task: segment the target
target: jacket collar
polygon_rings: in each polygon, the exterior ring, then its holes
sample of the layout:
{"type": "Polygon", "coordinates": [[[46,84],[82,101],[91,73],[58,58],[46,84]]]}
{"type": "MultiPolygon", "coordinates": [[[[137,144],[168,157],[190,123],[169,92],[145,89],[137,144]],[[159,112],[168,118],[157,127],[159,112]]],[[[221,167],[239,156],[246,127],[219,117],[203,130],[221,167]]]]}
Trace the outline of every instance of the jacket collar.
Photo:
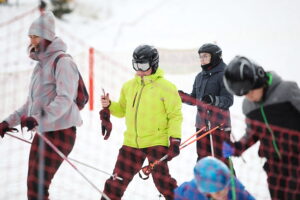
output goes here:
{"type": "Polygon", "coordinates": [[[152,83],[152,82],[156,81],[156,80],[164,77],[164,73],[162,69],[158,68],[155,74],[152,74],[148,76],[144,76],[143,79],[139,76],[135,76],[135,81],[136,79],[137,83],[142,85],[143,84],[147,85],[148,84],[152,83]]]}
{"type": "Polygon", "coordinates": [[[215,67],[210,70],[206,71],[202,71],[204,75],[214,74],[215,73],[224,71],[226,65],[222,60],[220,64],[219,64],[215,67]]]}

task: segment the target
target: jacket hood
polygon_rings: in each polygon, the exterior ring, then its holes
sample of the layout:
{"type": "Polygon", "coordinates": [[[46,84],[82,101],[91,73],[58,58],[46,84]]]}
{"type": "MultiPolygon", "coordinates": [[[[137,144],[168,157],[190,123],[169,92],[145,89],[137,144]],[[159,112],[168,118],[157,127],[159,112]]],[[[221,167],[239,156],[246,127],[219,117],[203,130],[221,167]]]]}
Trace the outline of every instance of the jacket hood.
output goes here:
{"type": "Polygon", "coordinates": [[[52,12],[48,11],[44,13],[43,13],[35,20],[34,20],[29,29],[28,34],[29,35],[33,35],[38,36],[45,39],[49,41],[53,41],[55,38],[55,18],[52,12]]]}
{"type": "Polygon", "coordinates": [[[275,72],[271,71],[273,72],[266,72],[270,74],[271,74],[272,80],[271,84],[269,85],[267,90],[266,92],[266,96],[269,96],[270,92],[271,94],[272,92],[280,83],[281,81],[282,83],[282,78],[275,72]]]}
{"type": "Polygon", "coordinates": [[[31,51],[29,57],[33,59],[33,60],[42,61],[44,59],[45,59],[58,52],[66,52],[67,48],[67,45],[58,37],[56,37],[49,45],[45,51],[43,52],[37,52],[31,51]]]}

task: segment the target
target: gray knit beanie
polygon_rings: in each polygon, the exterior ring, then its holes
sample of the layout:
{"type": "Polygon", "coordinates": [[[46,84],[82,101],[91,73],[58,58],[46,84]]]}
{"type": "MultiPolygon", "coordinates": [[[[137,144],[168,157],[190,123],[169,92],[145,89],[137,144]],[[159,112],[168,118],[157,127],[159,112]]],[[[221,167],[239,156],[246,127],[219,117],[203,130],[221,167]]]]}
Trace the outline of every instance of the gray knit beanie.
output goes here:
{"type": "Polygon", "coordinates": [[[29,29],[28,35],[33,35],[38,36],[47,40],[52,41],[54,40],[55,36],[55,18],[53,14],[53,13],[48,11],[44,13],[32,23],[29,29]]]}

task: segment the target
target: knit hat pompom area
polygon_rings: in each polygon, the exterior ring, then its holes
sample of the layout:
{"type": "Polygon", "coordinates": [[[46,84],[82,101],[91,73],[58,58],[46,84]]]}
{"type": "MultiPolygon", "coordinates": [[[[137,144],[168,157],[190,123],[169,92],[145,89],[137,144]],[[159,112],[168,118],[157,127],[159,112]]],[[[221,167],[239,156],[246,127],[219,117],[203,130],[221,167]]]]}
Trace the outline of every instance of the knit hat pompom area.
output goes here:
{"type": "Polygon", "coordinates": [[[48,11],[44,13],[43,13],[35,20],[34,20],[29,29],[28,36],[33,35],[38,36],[44,39],[51,41],[53,41],[55,37],[55,18],[52,12],[48,11]]]}

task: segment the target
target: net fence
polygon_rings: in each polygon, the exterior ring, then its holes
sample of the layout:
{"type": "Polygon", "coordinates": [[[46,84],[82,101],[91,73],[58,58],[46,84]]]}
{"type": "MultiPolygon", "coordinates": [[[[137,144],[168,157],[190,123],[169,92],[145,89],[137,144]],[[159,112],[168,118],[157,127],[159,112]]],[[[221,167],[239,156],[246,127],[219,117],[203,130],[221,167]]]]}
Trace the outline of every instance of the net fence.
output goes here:
{"type": "MultiPolygon", "coordinates": [[[[49,199],[100,199],[104,192],[110,199],[118,199],[124,192],[123,199],[159,199],[165,197],[172,198],[172,192],[178,185],[193,179],[193,169],[197,160],[197,151],[203,156],[214,156],[220,159],[229,166],[229,160],[222,156],[223,141],[230,143],[236,150],[236,154],[232,157],[234,172],[237,178],[256,199],[299,199],[299,173],[299,132],[271,125],[273,136],[264,123],[248,119],[246,120],[235,113],[231,114],[232,122],[232,131],[226,130],[225,121],[230,115],[222,110],[191,98],[190,100],[195,106],[182,105],[183,120],[182,127],[181,154],[169,162],[159,160],[168,153],[168,148],[163,146],[152,146],[148,148],[131,148],[123,145],[124,133],[126,129],[125,120],[121,118],[111,117],[113,128],[110,138],[106,142],[101,134],[101,123],[99,117],[99,112],[101,108],[100,100],[103,88],[109,94],[112,100],[118,100],[123,83],[134,77],[134,73],[131,65],[132,51],[114,52],[105,52],[95,48],[92,57],[94,65],[91,73],[91,61],[90,46],[73,33],[65,29],[63,23],[57,22],[58,35],[67,43],[69,51],[78,67],[87,86],[93,81],[93,87],[88,91],[93,91],[93,110],[87,105],[81,113],[84,124],[80,127],[53,131],[42,134],[35,132],[21,132],[20,126],[15,127],[20,131],[10,133],[0,140],[0,184],[1,190],[0,199],[24,199],[31,195],[33,200],[38,198],[40,185],[45,195],[49,186],[49,199]],[[209,126],[205,123],[200,130],[195,128],[195,118],[196,114],[209,121],[209,126]],[[44,175],[42,183],[38,180],[40,169],[38,165],[41,156],[45,162],[42,170],[44,175]],[[145,180],[139,177],[138,173],[148,172],[140,169],[150,168],[150,178],[145,180]],[[42,140],[45,146],[43,153],[40,153],[38,147],[42,140]],[[280,159],[274,148],[274,136],[278,147],[280,159]],[[242,137],[247,124],[247,137],[242,137]],[[200,136],[197,149],[195,138],[200,136]]],[[[27,53],[28,41],[28,28],[34,19],[40,14],[36,7],[0,23],[0,40],[1,47],[0,72],[1,98],[0,117],[1,121],[24,104],[29,93],[30,78],[36,63],[29,58],[27,53]]],[[[160,55],[160,66],[165,72],[167,78],[179,88],[185,87],[186,83],[192,83],[199,69],[197,49],[181,49],[177,50],[158,48],[160,55]]],[[[151,101],[157,97],[153,92],[153,98],[143,101],[156,115],[152,116],[139,116],[154,122],[157,114],[163,111],[151,101]]],[[[165,98],[176,97],[177,94],[162,86],[158,85],[165,98]]],[[[242,189],[236,186],[236,194],[243,193],[242,189]]],[[[198,190],[194,190],[194,196],[195,200],[198,190]]]]}

